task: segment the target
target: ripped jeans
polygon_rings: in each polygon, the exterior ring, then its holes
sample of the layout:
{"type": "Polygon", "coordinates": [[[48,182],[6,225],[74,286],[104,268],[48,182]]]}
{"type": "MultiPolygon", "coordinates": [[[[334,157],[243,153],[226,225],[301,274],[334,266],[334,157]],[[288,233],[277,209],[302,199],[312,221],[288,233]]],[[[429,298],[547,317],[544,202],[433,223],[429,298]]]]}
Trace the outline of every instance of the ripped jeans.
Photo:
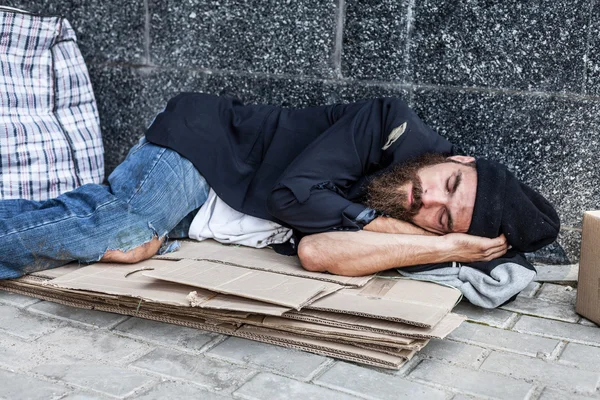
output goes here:
{"type": "Polygon", "coordinates": [[[109,185],[88,184],[49,200],[40,202],[19,199],[0,201],[0,279],[16,278],[25,274],[60,266],[72,261],[89,262],[99,261],[107,250],[130,250],[150,241],[155,237],[186,237],[188,228],[197,210],[206,200],[209,189],[208,184],[191,163],[173,150],[151,144],[143,138],[130,151],[125,161],[118,166],[108,178],[109,185]]]}

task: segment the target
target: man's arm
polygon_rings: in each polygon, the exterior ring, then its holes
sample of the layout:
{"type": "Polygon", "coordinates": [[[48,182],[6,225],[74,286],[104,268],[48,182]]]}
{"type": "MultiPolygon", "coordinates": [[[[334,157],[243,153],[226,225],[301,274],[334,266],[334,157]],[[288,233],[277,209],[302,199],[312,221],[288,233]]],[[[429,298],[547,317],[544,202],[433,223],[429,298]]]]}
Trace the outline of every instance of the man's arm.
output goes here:
{"type": "Polygon", "coordinates": [[[425,264],[442,263],[450,261],[463,262],[488,261],[501,256],[507,251],[507,242],[504,236],[493,239],[484,238],[458,233],[439,236],[382,233],[362,230],[357,232],[329,232],[310,235],[303,238],[298,247],[298,255],[304,268],[313,271],[328,272],[339,275],[352,276],[362,276],[393,268],[425,264]]]}
{"type": "Polygon", "coordinates": [[[386,233],[406,234],[415,235],[421,235],[436,236],[438,235],[423,229],[411,223],[388,217],[380,216],[371,221],[369,224],[365,225],[363,229],[368,231],[386,233]]]}

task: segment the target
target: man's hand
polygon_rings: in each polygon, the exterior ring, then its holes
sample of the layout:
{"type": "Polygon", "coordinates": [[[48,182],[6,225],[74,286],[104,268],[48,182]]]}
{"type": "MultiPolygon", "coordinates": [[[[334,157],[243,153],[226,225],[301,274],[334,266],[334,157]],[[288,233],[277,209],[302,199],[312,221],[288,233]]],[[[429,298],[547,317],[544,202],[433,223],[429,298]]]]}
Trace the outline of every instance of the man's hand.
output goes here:
{"type": "Polygon", "coordinates": [[[503,234],[496,238],[492,239],[460,233],[451,233],[441,237],[446,241],[448,248],[447,261],[461,262],[465,263],[483,261],[488,261],[500,257],[506,253],[508,249],[508,243],[506,238],[503,234]]]}

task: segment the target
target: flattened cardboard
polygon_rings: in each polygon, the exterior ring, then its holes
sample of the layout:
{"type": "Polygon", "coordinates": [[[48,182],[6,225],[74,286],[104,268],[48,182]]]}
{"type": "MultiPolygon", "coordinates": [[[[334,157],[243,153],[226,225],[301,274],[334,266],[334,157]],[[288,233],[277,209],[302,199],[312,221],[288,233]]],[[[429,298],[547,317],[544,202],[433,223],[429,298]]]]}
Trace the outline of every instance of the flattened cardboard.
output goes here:
{"type": "Polygon", "coordinates": [[[194,306],[210,309],[236,311],[250,313],[259,313],[278,316],[291,308],[271,305],[257,301],[245,299],[234,296],[222,295],[206,290],[198,289],[194,287],[155,279],[143,275],[144,271],[152,270],[157,271],[170,267],[175,261],[150,259],[136,264],[123,264],[101,263],[94,264],[80,268],[74,269],[48,282],[47,284],[56,287],[67,289],[83,290],[120,296],[134,297],[149,302],[188,307],[190,303],[189,294],[193,292],[194,306]]]}
{"type": "MultiPolygon", "coordinates": [[[[121,307],[132,307],[137,311],[143,310],[178,316],[201,318],[205,320],[213,320],[216,324],[231,323],[240,325],[244,323],[251,314],[247,312],[243,312],[227,310],[217,310],[186,306],[174,305],[148,301],[129,295],[116,295],[99,292],[63,288],[50,285],[48,280],[27,276],[14,280],[0,281],[0,288],[18,292],[39,298],[46,297],[67,301],[85,302],[90,301],[96,304],[104,304],[110,307],[114,306],[121,307]]],[[[231,299],[237,299],[234,295],[231,299]]]]}
{"type": "Polygon", "coordinates": [[[41,271],[30,274],[33,276],[45,278],[47,279],[51,279],[59,277],[72,272],[80,268],[83,268],[84,266],[78,263],[72,263],[56,268],[41,271]]]}
{"type": "MultiPolygon", "coordinates": [[[[186,315],[176,315],[148,310],[138,310],[135,306],[111,305],[100,303],[91,295],[79,300],[72,300],[68,297],[74,293],[61,293],[55,292],[60,289],[44,286],[38,286],[39,290],[22,290],[29,285],[39,285],[40,281],[32,280],[30,282],[0,281],[0,286],[13,292],[32,296],[57,303],[80,308],[93,309],[133,316],[200,329],[207,331],[230,335],[301,350],[317,354],[384,368],[399,369],[404,363],[404,357],[395,355],[390,359],[385,353],[367,349],[362,355],[361,350],[355,346],[351,346],[315,339],[308,341],[301,336],[269,330],[244,326],[240,330],[231,324],[223,323],[218,323],[186,315]]],[[[176,308],[180,307],[168,306],[176,308]]]]}
{"type": "MultiPolygon", "coordinates": [[[[96,263],[79,269],[49,281],[48,285],[62,288],[93,291],[95,292],[136,297],[146,301],[181,306],[190,306],[186,296],[196,288],[157,280],[143,276],[142,271],[149,269],[159,269],[168,267],[164,261],[148,260],[137,264],[120,264],[96,263]]],[[[198,294],[206,300],[216,295],[208,291],[203,291],[198,294]]]]}
{"type": "MultiPolygon", "coordinates": [[[[238,312],[221,310],[213,311],[193,307],[149,302],[144,302],[130,295],[118,295],[57,287],[48,285],[46,278],[27,276],[18,280],[0,281],[0,287],[6,288],[13,292],[30,295],[47,300],[77,307],[113,312],[192,327],[209,331],[227,334],[265,342],[356,362],[387,368],[398,368],[404,363],[404,359],[412,356],[419,347],[402,348],[370,343],[353,342],[351,346],[346,342],[335,342],[314,337],[308,338],[303,335],[267,329],[261,326],[249,327],[247,323],[258,323],[264,320],[265,316],[254,316],[238,312]],[[241,329],[235,329],[245,323],[241,329]]],[[[115,265],[105,264],[97,267],[117,268],[130,267],[139,269],[141,265],[115,265]]],[[[133,272],[132,277],[139,276],[139,272],[133,272]]],[[[344,317],[353,317],[349,315],[332,314],[344,317]]],[[[333,314],[314,311],[310,313],[333,314]]],[[[416,340],[409,345],[418,345],[416,340]]],[[[421,328],[409,327],[416,330],[421,328]]]]}
{"type": "Polygon", "coordinates": [[[198,260],[207,260],[241,266],[247,268],[260,270],[336,283],[347,286],[364,286],[374,275],[359,277],[347,277],[318,272],[307,271],[301,265],[297,256],[289,256],[281,255],[269,248],[258,249],[242,246],[224,245],[212,240],[206,240],[201,242],[193,241],[181,241],[181,247],[174,252],[156,256],[153,258],[177,260],[187,259],[198,260]]]}
{"type": "Polygon", "coordinates": [[[394,347],[411,344],[414,340],[410,338],[388,335],[367,331],[360,331],[349,329],[323,325],[315,323],[276,317],[266,317],[262,319],[262,325],[265,327],[304,335],[320,337],[324,339],[333,340],[339,339],[347,341],[374,344],[379,344],[394,347]]]}
{"type": "Polygon", "coordinates": [[[449,313],[435,326],[431,328],[426,328],[395,322],[376,319],[358,316],[328,312],[309,310],[303,310],[299,312],[292,311],[284,314],[281,317],[350,329],[371,331],[384,334],[399,335],[404,337],[421,339],[438,338],[443,339],[464,321],[467,317],[453,313],[449,313]]]}
{"type": "Polygon", "coordinates": [[[309,309],[342,313],[399,322],[429,328],[433,327],[445,317],[452,309],[461,296],[461,292],[456,289],[432,283],[406,279],[397,279],[375,278],[361,288],[346,288],[318,300],[306,307],[309,309]]]}
{"type": "Polygon", "coordinates": [[[600,323],[600,211],[591,211],[585,213],[583,219],[583,226],[580,258],[576,306],[576,312],[599,325],[600,323]]]}
{"type": "Polygon", "coordinates": [[[265,315],[279,316],[291,310],[289,307],[279,306],[258,301],[235,296],[231,296],[219,294],[208,300],[196,295],[196,291],[192,291],[187,297],[192,307],[198,307],[216,310],[222,310],[248,312],[265,315]]]}
{"type": "Polygon", "coordinates": [[[412,348],[407,347],[405,348],[394,348],[383,346],[368,344],[361,344],[359,343],[353,344],[357,347],[365,349],[372,350],[392,355],[400,356],[404,355],[403,350],[407,350],[411,352],[409,358],[409,360],[413,356],[423,347],[429,342],[427,340],[422,346],[416,346],[412,348]]]}
{"type": "Polygon", "coordinates": [[[245,334],[255,337],[268,337],[285,343],[305,346],[317,350],[322,350],[330,352],[340,359],[343,356],[348,356],[364,362],[366,361],[383,364],[393,368],[398,368],[404,364],[413,353],[412,351],[405,350],[399,355],[392,355],[379,352],[374,350],[362,349],[352,345],[327,341],[290,333],[286,332],[282,332],[272,329],[258,327],[254,326],[244,325],[235,332],[238,334],[245,334]]]}
{"type": "Polygon", "coordinates": [[[286,307],[290,307],[298,310],[307,304],[325,289],[329,289],[326,282],[264,271],[259,271],[237,266],[217,263],[205,260],[182,260],[177,262],[173,262],[171,266],[157,270],[144,272],[145,276],[209,290],[215,292],[234,295],[241,297],[257,300],[286,307]]]}
{"type": "MultiPolygon", "coordinates": [[[[227,334],[233,334],[240,325],[224,322],[217,322],[205,318],[188,315],[170,315],[163,310],[155,311],[139,309],[136,305],[135,301],[130,306],[122,303],[114,304],[107,304],[102,302],[102,298],[91,296],[86,296],[74,297],[79,292],[56,288],[46,285],[40,285],[40,281],[28,281],[20,277],[18,280],[0,281],[0,289],[8,291],[78,308],[91,309],[133,316],[200,329],[227,334]]],[[[167,306],[167,308],[176,309],[180,307],[174,306],[167,306]]],[[[185,310],[191,310],[187,306],[185,310]]],[[[81,294],[88,293],[82,291],[81,294]]]]}

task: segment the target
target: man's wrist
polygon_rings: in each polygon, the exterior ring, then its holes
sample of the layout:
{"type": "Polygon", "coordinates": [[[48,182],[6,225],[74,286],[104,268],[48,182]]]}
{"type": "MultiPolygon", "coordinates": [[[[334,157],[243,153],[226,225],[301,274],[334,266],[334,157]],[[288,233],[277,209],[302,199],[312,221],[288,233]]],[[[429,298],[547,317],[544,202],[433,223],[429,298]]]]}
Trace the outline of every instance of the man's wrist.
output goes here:
{"type": "Polygon", "coordinates": [[[399,220],[389,217],[379,216],[364,227],[364,230],[376,232],[402,234],[435,236],[436,234],[427,231],[415,225],[408,222],[399,220]]]}
{"type": "Polygon", "coordinates": [[[440,262],[450,262],[455,261],[456,257],[457,249],[457,245],[455,240],[450,237],[446,235],[443,235],[436,238],[437,248],[439,252],[440,256],[440,262]]]}

